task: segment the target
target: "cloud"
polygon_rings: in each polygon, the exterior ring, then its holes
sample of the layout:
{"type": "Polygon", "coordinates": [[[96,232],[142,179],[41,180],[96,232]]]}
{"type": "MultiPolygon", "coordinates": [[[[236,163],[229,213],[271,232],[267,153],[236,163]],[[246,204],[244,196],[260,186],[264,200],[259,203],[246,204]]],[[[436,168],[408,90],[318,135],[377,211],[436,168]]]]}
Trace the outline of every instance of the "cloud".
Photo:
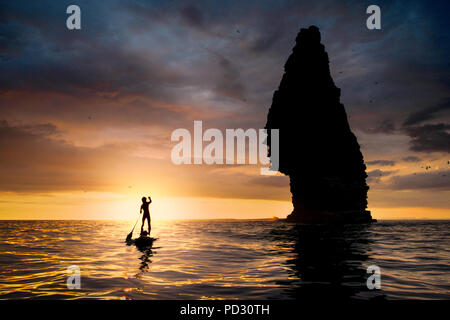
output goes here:
{"type": "Polygon", "coordinates": [[[181,8],[180,12],[181,16],[184,20],[186,22],[190,25],[196,28],[203,29],[204,27],[204,20],[202,12],[195,6],[193,5],[188,5],[182,8],[181,8]]]}
{"type": "MultiPolygon", "coordinates": [[[[142,153],[166,152],[158,141],[169,141],[170,130],[178,127],[191,128],[193,120],[208,119],[207,125],[230,128],[263,126],[273,93],[279,84],[284,65],[300,28],[315,24],[321,28],[323,42],[329,55],[331,72],[342,96],[353,129],[365,131],[371,159],[390,159],[399,154],[399,146],[406,146],[404,133],[412,138],[411,147],[421,152],[448,151],[448,127],[419,126],[423,121],[432,120],[443,124],[442,114],[447,107],[438,104],[448,98],[450,41],[448,33],[441,32],[450,26],[441,2],[430,6],[423,2],[411,1],[406,7],[397,2],[382,2],[384,32],[367,31],[364,24],[364,4],[329,1],[312,2],[270,1],[247,2],[237,1],[211,3],[200,1],[126,2],[113,0],[106,2],[80,0],[83,30],[70,33],[65,27],[64,14],[67,3],[54,1],[29,2],[1,1],[0,8],[0,114],[10,122],[0,125],[3,133],[1,159],[0,189],[41,190],[99,188],[110,183],[120,161],[134,168],[137,160],[125,153],[134,153],[136,148],[151,143],[142,153]],[[99,138],[96,149],[76,145],[99,138]],[[410,25],[420,26],[412,32],[410,25]]],[[[218,191],[206,183],[193,189],[199,195],[218,196],[263,197],[268,196],[258,186],[282,185],[277,178],[255,178],[252,191],[247,180],[235,175],[218,191]],[[247,189],[236,188],[241,182],[247,189]]],[[[172,172],[159,170],[170,175],[175,189],[178,180],[190,181],[209,170],[202,167],[193,175],[193,168],[172,172]]],[[[376,180],[380,172],[374,171],[369,178],[376,180]]]]}
{"type": "Polygon", "coordinates": [[[385,120],[384,120],[371,132],[376,133],[380,133],[391,134],[395,132],[395,126],[393,122],[391,120],[387,119],[385,120]]]}
{"type": "Polygon", "coordinates": [[[381,177],[385,177],[391,175],[396,172],[396,170],[390,171],[385,171],[378,169],[377,169],[367,172],[367,182],[372,183],[377,183],[381,181],[381,177]]]}
{"type": "Polygon", "coordinates": [[[126,161],[126,152],[106,146],[94,149],[73,146],[64,141],[52,138],[57,129],[50,124],[19,126],[10,126],[6,121],[0,121],[0,147],[2,151],[0,155],[0,191],[21,192],[36,192],[70,190],[94,190],[98,188],[108,189],[113,179],[104,167],[114,162],[126,161]]]}
{"type": "Polygon", "coordinates": [[[245,100],[246,91],[245,86],[241,80],[240,71],[230,60],[219,54],[217,54],[219,60],[220,72],[217,81],[216,91],[220,93],[225,96],[232,98],[241,100],[245,100]]]}
{"type": "Polygon", "coordinates": [[[265,33],[262,34],[253,39],[248,42],[248,47],[251,52],[257,53],[259,54],[264,52],[272,48],[276,42],[280,39],[281,33],[282,31],[278,29],[274,29],[276,30],[270,30],[269,32],[265,33]]]}
{"type": "Polygon", "coordinates": [[[11,192],[24,194],[58,192],[130,192],[130,185],[133,191],[151,186],[163,194],[186,197],[200,197],[289,200],[289,177],[259,177],[259,168],[243,166],[215,165],[175,165],[169,160],[171,150],[166,150],[164,157],[154,159],[155,150],[160,152],[161,146],[152,144],[154,139],[150,139],[148,145],[143,142],[101,145],[97,147],[79,147],[59,138],[59,129],[51,124],[23,125],[11,125],[5,121],[0,121],[0,192],[11,192]]]}
{"type": "Polygon", "coordinates": [[[439,123],[441,124],[431,124],[420,126],[411,127],[407,127],[405,130],[412,139],[410,149],[414,151],[421,152],[443,152],[450,153],[450,135],[448,132],[450,129],[450,124],[439,123]]]}
{"type": "Polygon", "coordinates": [[[249,182],[250,184],[262,186],[267,187],[272,187],[285,188],[289,186],[289,177],[287,176],[260,176],[262,177],[258,177],[250,179],[249,182]]]}
{"type": "Polygon", "coordinates": [[[448,110],[450,110],[450,99],[443,103],[415,112],[409,115],[407,119],[404,121],[403,126],[409,126],[418,124],[427,120],[429,120],[435,118],[436,114],[437,113],[441,111],[448,110]]]}
{"type": "Polygon", "coordinates": [[[408,162],[420,162],[421,160],[421,158],[414,156],[409,156],[402,158],[403,161],[408,162]]]}
{"type": "Polygon", "coordinates": [[[394,166],[396,163],[396,161],[386,160],[372,160],[374,161],[370,161],[366,162],[366,164],[371,165],[388,166],[394,166]]]}
{"type": "Polygon", "coordinates": [[[395,176],[389,179],[388,184],[388,188],[396,190],[408,190],[427,189],[446,190],[450,190],[450,171],[446,170],[448,171],[444,171],[421,173],[411,174],[409,175],[395,176]]]}
{"type": "Polygon", "coordinates": [[[48,54],[42,51],[40,55],[25,57],[28,61],[23,63],[19,61],[12,60],[0,67],[0,92],[18,91],[25,90],[29,93],[53,92],[75,96],[80,99],[92,97],[117,98],[136,95],[142,95],[161,101],[167,100],[174,95],[170,87],[180,86],[183,75],[170,67],[162,66],[156,59],[152,59],[150,54],[144,56],[140,53],[130,48],[122,48],[112,45],[92,43],[89,47],[74,49],[71,54],[65,52],[48,54]],[[94,60],[88,57],[97,57],[94,60]]]}
{"type": "MultiPolygon", "coordinates": [[[[410,149],[414,151],[423,152],[450,152],[450,136],[449,132],[450,128],[450,123],[436,123],[421,125],[418,124],[426,121],[435,119],[438,113],[450,110],[450,100],[448,99],[444,102],[431,107],[420,110],[409,115],[403,124],[403,131],[407,133],[412,139],[410,149]]],[[[445,117],[441,117],[439,121],[445,121],[445,117]]]]}

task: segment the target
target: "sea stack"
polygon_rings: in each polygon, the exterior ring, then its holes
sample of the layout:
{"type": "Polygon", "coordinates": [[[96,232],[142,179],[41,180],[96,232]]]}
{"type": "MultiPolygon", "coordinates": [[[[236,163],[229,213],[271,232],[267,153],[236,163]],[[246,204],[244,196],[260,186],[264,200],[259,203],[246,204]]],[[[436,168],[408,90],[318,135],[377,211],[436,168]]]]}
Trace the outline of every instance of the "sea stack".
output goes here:
{"type": "MultiPolygon", "coordinates": [[[[293,212],[287,217],[288,221],[303,223],[364,223],[373,221],[369,210],[367,212],[367,192],[369,188],[366,183],[366,167],[356,137],[351,131],[344,106],[340,102],[340,89],[336,87],[330,74],[328,55],[321,41],[321,37],[318,27],[312,26],[307,29],[301,29],[296,38],[296,44],[284,67],[284,73],[278,89],[274,92],[272,104],[269,110],[266,125],[266,129],[279,129],[279,171],[290,177],[290,189],[292,194],[293,212]]],[[[268,137],[269,155],[271,141],[268,137]]]]}

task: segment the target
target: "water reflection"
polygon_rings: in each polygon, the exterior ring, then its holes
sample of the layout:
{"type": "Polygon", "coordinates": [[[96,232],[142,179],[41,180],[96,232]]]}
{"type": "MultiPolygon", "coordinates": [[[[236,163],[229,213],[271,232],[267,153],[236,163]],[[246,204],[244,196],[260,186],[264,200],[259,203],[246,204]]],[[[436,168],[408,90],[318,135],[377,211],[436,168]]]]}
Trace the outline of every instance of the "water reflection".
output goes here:
{"type": "Polygon", "coordinates": [[[143,253],[142,254],[138,259],[140,260],[139,267],[138,266],[139,271],[135,276],[136,279],[142,279],[143,274],[149,271],[149,266],[152,262],[153,261],[149,258],[152,257],[154,253],[153,248],[153,241],[145,245],[139,245],[132,241],[127,243],[128,246],[135,246],[139,252],[143,253]]]}
{"type": "Polygon", "coordinates": [[[290,296],[294,298],[310,298],[322,299],[326,298],[345,299],[358,297],[366,299],[380,296],[380,292],[369,291],[366,285],[368,275],[366,271],[373,241],[370,236],[370,225],[324,226],[290,225],[288,229],[282,228],[271,232],[271,236],[277,241],[285,241],[295,255],[285,262],[294,275],[285,285],[290,296]]]}
{"type": "Polygon", "coordinates": [[[136,276],[137,279],[141,279],[143,273],[147,272],[149,269],[149,265],[152,261],[150,259],[151,256],[153,256],[153,252],[151,248],[141,248],[143,249],[138,249],[144,254],[139,258],[141,261],[139,268],[140,271],[136,276]]]}

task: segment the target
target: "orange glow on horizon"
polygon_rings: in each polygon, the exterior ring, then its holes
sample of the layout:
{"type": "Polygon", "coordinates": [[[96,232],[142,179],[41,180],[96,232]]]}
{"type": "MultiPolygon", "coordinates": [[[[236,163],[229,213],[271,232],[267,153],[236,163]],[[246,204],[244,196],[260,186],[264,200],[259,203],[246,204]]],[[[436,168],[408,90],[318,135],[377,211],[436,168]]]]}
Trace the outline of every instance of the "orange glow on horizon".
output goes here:
{"type": "MultiPolygon", "coordinates": [[[[139,215],[140,198],[144,193],[138,195],[124,194],[87,192],[89,193],[60,193],[37,195],[31,195],[3,194],[0,206],[0,219],[15,220],[37,220],[41,219],[50,220],[135,220],[139,215]]],[[[292,211],[292,205],[290,201],[250,199],[199,197],[173,197],[161,196],[156,193],[151,193],[153,202],[150,207],[152,219],[157,220],[196,219],[248,219],[271,218],[275,217],[284,218],[292,211]]],[[[442,208],[414,207],[372,207],[371,210],[373,218],[382,220],[391,219],[450,219],[450,209],[442,208]]]]}

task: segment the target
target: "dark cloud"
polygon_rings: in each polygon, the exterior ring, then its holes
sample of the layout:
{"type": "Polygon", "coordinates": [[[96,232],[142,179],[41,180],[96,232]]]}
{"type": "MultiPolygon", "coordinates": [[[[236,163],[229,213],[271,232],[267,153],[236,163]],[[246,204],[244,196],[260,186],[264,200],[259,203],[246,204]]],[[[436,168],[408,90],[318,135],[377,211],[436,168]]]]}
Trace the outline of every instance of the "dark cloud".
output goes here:
{"type": "Polygon", "coordinates": [[[411,127],[407,127],[405,130],[412,139],[410,149],[414,151],[421,152],[443,152],[450,153],[450,135],[448,132],[450,129],[450,125],[441,123],[439,124],[434,124],[419,126],[411,127]]]}
{"type": "Polygon", "coordinates": [[[415,125],[428,120],[432,119],[436,117],[436,113],[447,110],[450,110],[450,100],[445,101],[445,102],[432,107],[427,108],[414,113],[410,114],[403,124],[404,126],[408,126],[415,125]]]}
{"type": "MultiPolygon", "coordinates": [[[[431,107],[420,110],[409,115],[403,124],[403,130],[412,138],[410,150],[421,152],[450,152],[450,136],[449,132],[450,128],[450,124],[446,123],[438,123],[419,125],[421,123],[426,121],[435,119],[439,113],[450,110],[450,100],[447,99],[444,103],[441,103],[431,107]]],[[[440,117],[440,121],[445,120],[445,117],[440,117]]]]}
{"type": "Polygon", "coordinates": [[[387,119],[385,120],[384,120],[371,132],[375,133],[379,133],[392,134],[395,132],[395,126],[393,122],[391,120],[387,119]]]}
{"type": "Polygon", "coordinates": [[[450,171],[446,171],[419,173],[414,174],[399,176],[394,176],[389,179],[388,185],[390,189],[399,190],[410,190],[425,189],[429,189],[450,190],[450,171]]]}
{"type": "Polygon", "coordinates": [[[409,156],[402,158],[403,161],[408,162],[420,162],[421,160],[421,158],[414,156],[409,156]]]}
{"type": "Polygon", "coordinates": [[[281,33],[282,31],[278,29],[274,29],[276,30],[271,30],[270,32],[260,35],[254,39],[249,41],[248,46],[249,50],[255,53],[262,53],[272,48],[275,43],[280,39],[281,33]]]}
{"type": "Polygon", "coordinates": [[[255,185],[259,185],[267,187],[276,187],[285,188],[290,185],[289,184],[289,177],[285,176],[260,176],[262,177],[253,178],[249,180],[249,183],[255,185]]]}
{"type": "Polygon", "coordinates": [[[220,70],[219,77],[217,81],[216,91],[221,93],[224,96],[232,98],[241,100],[245,100],[246,91],[245,86],[242,81],[240,74],[240,70],[228,59],[221,55],[217,54],[219,61],[220,70]]]}
{"type": "Polygon", "coordinates": [[[204,20],[202,12],[195,6],[193,5],[188,5],[182,8],[181,7],[180,13],[183,19],[190,25],[196,28],[203,29],[204,27],[204,20]]]}
{"type": "Polygon", "coordinates": [[[368,183],[376,183],[380,182],[382,177],[390,176],[391,175],[396,172],[395,170],[391,171],[385,171],[378,169],[370,171],[366,174],[368,175],[367,180],[368,183]]]}
{"type": "Polygon", "coordinates": [[[180,86],[182,75],[175,70],[163,66],[158,62],[131,49],[112,46],[104,46],[95,44],[88,48],[78,48],[74,55],[65,57],[61,52],[51,56],[44,55],[36,57],[31,57],[27,62],[5,63],[0,67],[0,91],[13,90],[27,90],[27,93],[47,91],[73,95],[79,98],[98,96],[119,98],[123,96],[140,94],[149,97],[159,97],[159,100],[172,96],[172,92],[167,88],[180,86]],[[98,59],[90,59],[91,55],[98,59]]]}
{"type": "Polygon", "coordinates": [[[0,61],[6,61],[12,59],[21,55],[28,38],[26,32],[27,30],[22,25],[14,24],[0,24],[0,61]]]}
{"type": "Polygon", "coordinates": [[[374,161],[369,161],[365,163],[369,165],[387,166],[394,166],[396,163],[396,161],[386,160],[372,160],[374,161]]]}

